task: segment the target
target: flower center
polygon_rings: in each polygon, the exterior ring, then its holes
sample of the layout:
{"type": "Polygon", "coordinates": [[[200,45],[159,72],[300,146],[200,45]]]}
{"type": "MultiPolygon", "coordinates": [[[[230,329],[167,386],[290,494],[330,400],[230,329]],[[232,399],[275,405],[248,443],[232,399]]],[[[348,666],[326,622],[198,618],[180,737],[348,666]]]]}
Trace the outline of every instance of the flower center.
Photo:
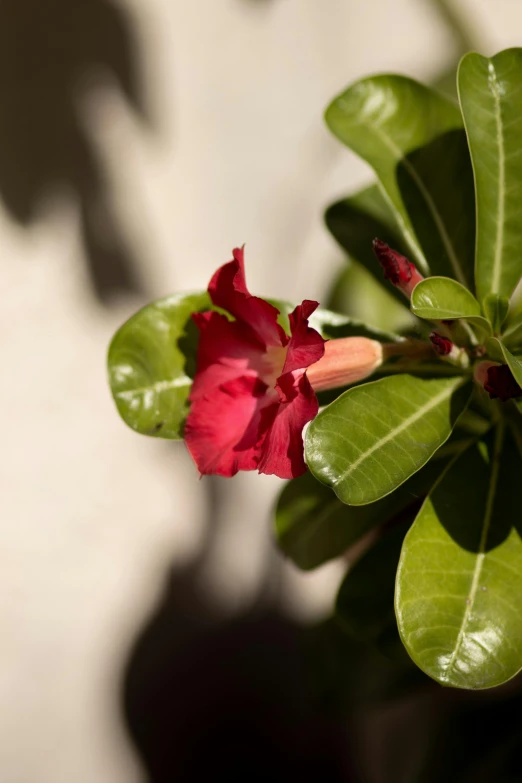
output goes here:
{"type": "Polygon", "coordinates": [[[262,357],[259,369],[259,375],[261,379],[270,389],[274,389],[278,378],[282,373],[283,367],[286,359],[287,351],[287,347],[279,346],[269,346],[262,357]]]}

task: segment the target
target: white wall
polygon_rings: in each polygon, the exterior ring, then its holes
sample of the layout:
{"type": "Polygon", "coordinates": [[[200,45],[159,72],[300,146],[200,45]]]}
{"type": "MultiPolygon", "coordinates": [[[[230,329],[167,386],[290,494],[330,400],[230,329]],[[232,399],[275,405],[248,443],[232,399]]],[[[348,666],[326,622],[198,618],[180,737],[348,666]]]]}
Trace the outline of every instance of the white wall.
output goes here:
{"type": "MultiPolygon", "coordinates": [[[[138,305],[129,299],[108,310],[93,301],[85,280],[75,204],[64,201],[44,209],[37,227],[25,233],[0,214],[0,243],[2,376],[0,402],[3,419],[0,464],[0,780],[10,783],[129,783],[142,779],[139,765],[121,727],[119,692],[121,671],[134,637],[158,600],[169,564],[186,562],[197,552],[203,530],[203,506],[197,474],[182,446],[137,437],[118,420],[105,383],[105,349],[114,330],[138,305]]],[[[155,294],[206,286],[211,273],[229,258],[232,247],[246,242],[248,283],[253,291],[295,300],[320,297],[342,257],[322,226],[322,210],[332,200],[365,180],[366,168],[328,136],[321,115],[328,100],[350,81],[369,72],[394,69],[428,80],[453,57],[453,39],[425,0],[128,0],[126,4],[136,22],[155,127],[145,127],[110,86],[84,101],[82,111],[107,172],[116,211],[141,260],[142,270],[155,294]]],[[[225,613],[237,611],[252,600],[264,576],[266,553],[272,545],[267,517],[279,480],[247,474],[229,482],[221,537],[209,559],[205,579],[225,613]]],[[[522,8],[517,0],[455,0],[461,10],[469,10],[483,36],[485,53],[522,41],[522,8]]],[[[312,617],[325,610],[340,575],[336,564],[307,577],[284,565],[281,603],[294,617],[312,617]]]]}

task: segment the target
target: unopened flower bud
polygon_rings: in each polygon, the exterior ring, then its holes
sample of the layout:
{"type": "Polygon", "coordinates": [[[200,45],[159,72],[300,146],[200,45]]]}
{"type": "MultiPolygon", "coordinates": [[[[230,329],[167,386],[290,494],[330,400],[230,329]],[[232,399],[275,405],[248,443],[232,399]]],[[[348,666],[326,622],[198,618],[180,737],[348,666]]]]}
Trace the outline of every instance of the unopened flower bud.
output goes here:
{"type": "Polygon", "coordinates": [[[508,366],[494,362],[484,361],[476,365],[474,372],[474,378],[488,393],[491,399],[498,399],[503,402],[513,398],[517,398],[522,396],[522,389],[517,382],[508,366]]]}
{"type": "Polygon", "coordinates": [[[391,248],[384,242],[376,238],[373,242],[373,250],[384,272],[385,279],[389,279],[391,283],[397,287],[409,298],[415,286],[424,279],[415,266],[404,256],[391,248]]]}
{"type": "Polygon", "coordinates": [[[436,332],[432,332],[429,337],[434,349],[439,356],[444,357],[450,355],[454,345],[451,340],[442,336],[436,332]]]}
{"type": "Polygon", "coordinates": [[[372,374],[383,362],[383,351],[382,346],[379,342],[363,337],[348,337],[330,340],[326,342],[324,356],[316,362],[308,367],[306,375],[315,392],[348,385],[361,380],[372,374]]]}

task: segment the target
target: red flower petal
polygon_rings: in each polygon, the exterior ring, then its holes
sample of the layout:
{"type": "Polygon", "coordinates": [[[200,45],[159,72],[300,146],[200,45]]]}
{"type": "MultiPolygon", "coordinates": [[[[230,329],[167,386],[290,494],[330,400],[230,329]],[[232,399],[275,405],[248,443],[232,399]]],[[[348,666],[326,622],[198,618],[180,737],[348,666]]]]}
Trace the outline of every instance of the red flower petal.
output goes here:
{"type": "Polygon", "coordinates": [[[212,278],[208,287],[209,294],[213,303],[227,311],[238,320],[249,325],[265,346],[279,346],[287,344],[288,338],[277,322],[278,310],[263,299],[251,295],[246,286],[244,270],[244,250],[235,248],[233,252],[233,260],[219,268],[212,278]]]}
{"type": "Polygon", "coordinates": [[[197,371],[190,394],[190,400],[194,401],[203,395],[209,395],[215,387],[241,376],[251,375],[255,378],[264,367],[265,349],[251,329],[241,322],[231,322],[224,316],[215,312],[195,313],[192,317],[200,331],[200,336],[197,355],[197,371]]]}
{"type": "Polygon", "coordinates": [[[318,414],[318,401],[305,374],[286,373],[279,378],[277,386],[281,401],[275,411],[272,405],[264,411],[262,427],[266,426],[267,420],[272,417],[271,426],[262,445],[262,457],[257,467],[260,473],[274,474],[281,478],[290,479],[303,474],[307,469],[304,461],[302,432],[305,425],[318,414]]]}
{"type": "Polygon", "coordinates": [[[308,319],[318,306],[319,302],[304,300],[302,304],[296,307],[289,317],[291,329],[291,336],[283,369],[283,374],[306,368],[320,359],[324,354],[324,345],[325,341],[317,331],[308,325],[308,319]]]}
{"type": "Polygon", "coordinates": [[[266,395],[267,386],[256,377],[247,376],[228,381],[212,391],[208,396],[201,396],[192,403],[190,412],[186,422],[184,436],[188,448],[201,474],[216,474],[228,477],[235,475],[239,470],[254,470],[258,465],[262,445],[267,433],[267,427],[262,425],[262,410],[270,401],[270,395],[266,395]]]}
{"type": "Polygon", "coordinates": [[[277,323],[278,310],[260,298],[251,296],[246,287],[243,263],[243,251],[235,249],[233,260],[220,268],[212,278],[208,288],[213,304],[227,310],[236,320],[231,322],[223,315],[213,312],[197,313],[192,316],[200,331],[197,360],[197,370],[190,396],[191,406],[185,427],[185,441],[201,473],[232,476],[239,470],[255,469],[287,478],[300,475],[306,470],[303,455],[302,429],[318,412],[318,402],[304,371],[324,355],[324,340],[308,323],[308,318],[319,304],[306,299],[289,317],[292,335],[288,337],[277,323]]]}

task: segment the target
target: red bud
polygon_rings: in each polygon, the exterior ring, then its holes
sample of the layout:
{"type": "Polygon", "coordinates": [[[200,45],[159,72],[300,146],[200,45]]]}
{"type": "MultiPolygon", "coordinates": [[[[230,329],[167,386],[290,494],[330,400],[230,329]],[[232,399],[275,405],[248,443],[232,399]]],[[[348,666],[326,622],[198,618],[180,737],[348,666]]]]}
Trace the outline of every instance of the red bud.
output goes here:
{"type": "Polygon", "coordinates": [[[398,288],[409,298],[413,289],[417,283],[424,279],[413,264],[404,256],[397,251],[392,249],[384,242],[376,238],[373,242],[373,249],[377,258],[383,269],[385,278],[398,288]]]}
{"type": "Polygon", "coordinates": [[[450,354],[453,348],[453,344],[451,340],[442,336],[435,332],[432,332],[429,337],[430,340],[437,354],[442,357],[447,356],[450,354]]]}

